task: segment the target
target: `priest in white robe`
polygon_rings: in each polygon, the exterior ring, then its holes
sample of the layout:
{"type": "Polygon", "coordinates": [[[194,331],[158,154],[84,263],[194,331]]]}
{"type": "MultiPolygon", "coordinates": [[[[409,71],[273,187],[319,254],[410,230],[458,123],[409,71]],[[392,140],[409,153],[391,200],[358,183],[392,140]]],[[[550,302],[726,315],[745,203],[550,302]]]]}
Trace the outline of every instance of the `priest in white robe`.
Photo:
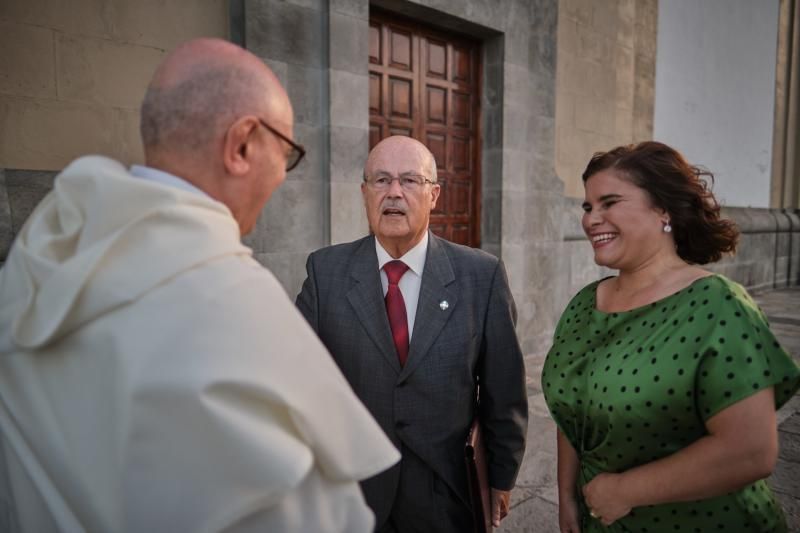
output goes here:
{"type": "Polygon", "coordinates": [[[35,210],[16,239],[0,277],[0,502],[0,529],[27,532],[200,532],[237,531],[358,532],[371,530],[374,523],[357,483],[395,464],[399,455],[358,399],[272,274],[257,263],[239,238],[252,228],[265,202],[303,154],[292,138],[293,117],[288,97],[271,71],[256,57],[229,43],[204,38],[181,46],[158,68],[142,109],[142,129],[147,166],[124,167],[111,159],[92,155],[74,161],[56,179],[54,189],[35,210]]]}

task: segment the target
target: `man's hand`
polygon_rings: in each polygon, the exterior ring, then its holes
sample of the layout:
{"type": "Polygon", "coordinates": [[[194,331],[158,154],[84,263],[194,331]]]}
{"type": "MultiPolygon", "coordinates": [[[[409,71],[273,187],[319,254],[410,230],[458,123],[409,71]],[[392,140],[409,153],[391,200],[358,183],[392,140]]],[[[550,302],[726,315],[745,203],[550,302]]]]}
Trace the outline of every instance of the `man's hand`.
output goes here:
{"type": "Polygon", "coordinates": [[[630,513],[632,508],[623,498],[619,486],[620,474],[601,473],[584,486],[582,491],[591,516],[607,526],[630,513]]]}
{"type": "Polygon", "coordinates": [[[492,523],[494,527],[499,527],[501,520],[507,516],[509,509],[510,491],[505,491],[492,488],[491,495],[492,523]]]}

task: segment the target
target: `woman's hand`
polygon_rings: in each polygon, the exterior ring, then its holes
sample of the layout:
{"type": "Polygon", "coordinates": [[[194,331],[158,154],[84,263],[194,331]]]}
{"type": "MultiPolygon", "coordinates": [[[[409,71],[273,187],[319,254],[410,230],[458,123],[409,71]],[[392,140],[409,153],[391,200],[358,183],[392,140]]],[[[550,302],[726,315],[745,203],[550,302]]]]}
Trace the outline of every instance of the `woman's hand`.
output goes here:
{"type": "Polygon", "coordinates": [[[580,511],[577,502],[573,499],[560,499],[559,504],[559,525],[561,533],[580,533],[580,511]]]}
{"type": "Polygon", "coordinates": [[[616,474],[601,473],[582,488],[587,506],[603,524],[608,525],[628,514],[631,508],[673,502],[684,502],[712,498],[738,490],[754,481],[769,476],[777,459],[778,449],[777,428],[773,388],[767,388],[722,410],[706,421],[708,434],[670,455],[616,474]]]}
{"type": "Polygon", "coordinates": [[[600,520],[603,525],[607,526],[630,513],[632,506],[624,498],[620,485],[620,474],[602,473],[595,477],[582,488],[584,499],[592,517],[600,520]]]}

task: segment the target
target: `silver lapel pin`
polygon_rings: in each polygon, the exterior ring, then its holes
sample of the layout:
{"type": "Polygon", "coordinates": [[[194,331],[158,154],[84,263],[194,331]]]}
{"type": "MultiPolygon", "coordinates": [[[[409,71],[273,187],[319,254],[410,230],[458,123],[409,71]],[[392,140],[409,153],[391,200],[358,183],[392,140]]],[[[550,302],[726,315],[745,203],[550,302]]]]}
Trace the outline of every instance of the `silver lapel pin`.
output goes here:
{"type": "Polygon", "coordinates": [[[449,303],[445,300],[444,300],[439,303],[439,306],[442,311],[449,309],[449,303]]]}

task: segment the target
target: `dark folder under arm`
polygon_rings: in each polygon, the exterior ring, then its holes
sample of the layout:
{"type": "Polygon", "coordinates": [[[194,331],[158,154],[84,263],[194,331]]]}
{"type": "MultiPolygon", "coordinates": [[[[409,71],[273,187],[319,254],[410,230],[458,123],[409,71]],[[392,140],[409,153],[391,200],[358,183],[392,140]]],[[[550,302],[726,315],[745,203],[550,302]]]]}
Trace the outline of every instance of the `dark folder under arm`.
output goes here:
{"type": "Polygon", "coordinates": [[[488,475],[488,467],[480,422],[477,411],[468,435],[465,447],[465,458],[470,499],[473,511],[475,528],[475,533],[491,533],[492,529],[491,518],[491,510],[490,489],[488,475]]]}

